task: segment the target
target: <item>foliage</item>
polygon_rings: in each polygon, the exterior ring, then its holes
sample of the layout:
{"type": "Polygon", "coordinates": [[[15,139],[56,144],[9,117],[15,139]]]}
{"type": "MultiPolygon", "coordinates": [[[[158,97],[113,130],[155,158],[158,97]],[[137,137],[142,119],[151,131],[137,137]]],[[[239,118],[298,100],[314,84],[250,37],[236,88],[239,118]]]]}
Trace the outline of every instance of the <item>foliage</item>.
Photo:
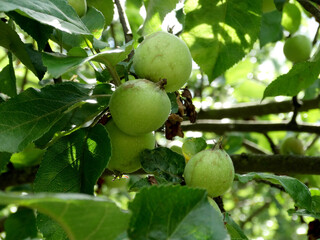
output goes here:
{"type": "MultiPolygon", "coordinates": [[[[320,54],[318,50],[318,25],[320,12],[311,0],[273,0],[276,8],[263,12],[263,0],[227,0],[173,0],[113,0],[87,0],[87,13],[80,18],[66,0],[0,0],[0,174],[0,239],[96,239],[200,239],[306,239],[307,229],[310,239],[320,238],[312,228],[320,217],[320,160],[319,125],[320,54]],[[171,32],[186,43],[193,59],[192,72],[185,88],[163,95],[171,101],[171,113],[165,123],[155,131],[156,148],[143,150],[138,157],[142,168],[131,174],[107,169],[112,152],[112,142],[104,126],[110,119],[109,102],[113,93],[121,84],[139,77],[132,65],[135,50],[144,37],[161,30],[171,32]],[[189,159],[197,153],[213,147],[217,142],[222,145],[234,163],[236,173],[232,189],[222,196],[214,198],[223,215],[210,205],[206,190],[187,186],[183,174],[189,159]],[[282,50],[285,40],[299,34],[314,40],[310,59],[294,64],[285,59],[282,50]],[[303,143],[305,155],[279,155],[279,147],[285,138],[300,138],[303,143]],[[294,7],[299,22],[289,19],[288,11],[282,9],[288,5],[294,7]],[[110,175],[127,181],[123,186],[111,187],[110,175]],[[184,131],[191,127],[193,131],[184,131]]],[[[138,108],[147,118],[157,111],[153,106],[146,110],[143,100],[138,108]]],[[[118,149],[128,154],[129,145],[118,149]]],[[[129,121],[135,120],[132,113],[124,118],[129,121]]],[[[134,106],[125,112],[135,111],[134,106]]]]}

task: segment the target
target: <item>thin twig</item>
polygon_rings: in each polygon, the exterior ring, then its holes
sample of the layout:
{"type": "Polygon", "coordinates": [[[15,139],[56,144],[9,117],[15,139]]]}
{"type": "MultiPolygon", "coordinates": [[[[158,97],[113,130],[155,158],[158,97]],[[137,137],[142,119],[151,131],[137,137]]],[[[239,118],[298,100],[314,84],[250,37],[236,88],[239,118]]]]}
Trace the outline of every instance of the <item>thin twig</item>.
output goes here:
{"type": "Polygon", "coordinates": [[[269,137],[268,133],[264,133],[263,135],[265,136],[268,141],[271,148],[274,154],[279,154],[279,148],[274,143],[270,136],[269,137]]]}
{"type": "Polygon", "coordinates": [[[318,37],[320,28],[320,23],[317,28],[317,30],[315,34],[314,38],[312,42],[312,45],[315,46],[315,45],[318,41],[318,37]]]}
{"type": "Polygon", "coordinates": [[[185,131],[213,132],[222,135],[227,132],[250,132],[267,133],[271,131],[287,131],[300,132],[313,133],[320,134],[320,125],[315,124],[311,124],[301,123],[293,125],[288,122],[276,123],[271,123],[267,121],[252,121],[238,120],[230,121],[226,123],[219,120],[198,120],[194,125],[187,121],[183,121],[181,125],[184,132],[185,131]]]}
{"type": "Polygon", "coordinates": [[[297,114],[298,116],[298,111],[302,104],[299,102],[297,96],[293,96],[295,97],[292,97],[292,102],[294,109],[292,117],[289,123],[290,124],[295,125],[297,124],[296,120],[297,114]]]}
{"type": "Polygon", "coordinates": [[[266,202],[264,205],[257,209],[244,221],[240,223],[240,226],[243,230],[244,225],[249,222],[255,217],[261,213],[270,206],[271,202],[266,202]]]}
{"type": "Polygon", "coordinates": [[[311,142],[311,143],[306,146],[306,151],[310,149],[317,141],[319,139],[320,135],[316,135],[315,137],[311,142]]]}
{"type": "Polygon", "coordinates": [[[24,88],[27,83],[28,69],[29,68],[25,68],[25,73],[23,77],[20,91],[21,92],[25,91],[24,90],[24,88]]]}

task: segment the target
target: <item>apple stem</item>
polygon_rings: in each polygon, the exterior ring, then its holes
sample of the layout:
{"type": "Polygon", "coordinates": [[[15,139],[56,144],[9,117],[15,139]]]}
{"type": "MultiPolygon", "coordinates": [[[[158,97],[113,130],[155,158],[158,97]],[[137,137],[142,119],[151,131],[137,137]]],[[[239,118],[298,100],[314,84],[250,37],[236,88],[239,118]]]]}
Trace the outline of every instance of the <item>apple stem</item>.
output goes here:
{"type": "Polygon", "coordinates": [[[161,79],[160,81],[156,83],[159,87],[160,89],[164,90],[165,88],[164,87],[167,83],[167,79],[163,78],[165,79],[161,79]]]}
{"type": "Polygon", "coordinates": [[[223,137],[222,135],[218,140],[213,147],[213,150],[222,150],[223,149],[222,145],[223,137]]]}

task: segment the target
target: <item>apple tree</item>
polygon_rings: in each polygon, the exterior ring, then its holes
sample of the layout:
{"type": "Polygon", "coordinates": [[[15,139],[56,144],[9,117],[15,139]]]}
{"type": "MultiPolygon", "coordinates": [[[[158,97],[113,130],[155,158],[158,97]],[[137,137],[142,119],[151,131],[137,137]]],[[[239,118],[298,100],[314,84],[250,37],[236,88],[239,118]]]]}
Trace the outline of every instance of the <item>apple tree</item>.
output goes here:
{"type": "Polygon", "coordinates": [[[73,240],[172,239],[204,240],[243,239],[320,239],[320,148],[319,136],[320,74],[319,32],[320,14],[320,0],[95,0],[0,0],[0,239],[12,240],[27,239],[73,240]]]}

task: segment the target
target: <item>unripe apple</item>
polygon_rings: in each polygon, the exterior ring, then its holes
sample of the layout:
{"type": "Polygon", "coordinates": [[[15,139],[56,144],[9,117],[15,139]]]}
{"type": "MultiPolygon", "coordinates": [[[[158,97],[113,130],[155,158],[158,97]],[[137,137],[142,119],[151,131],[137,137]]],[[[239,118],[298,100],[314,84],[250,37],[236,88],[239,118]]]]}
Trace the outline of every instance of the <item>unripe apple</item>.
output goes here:
{"type": "Polygon", "coordinates": [[[85,15],[87,10],[87,4],[86,0],[67,0],[69,4],[69,5],[73,7],[77,13],[79,17],[81,17],[85,15]]]}
{"type": "Polygon", "coordinates": [[[105,126],[109,136],[111,143],[112,150],[111,151],[111,156],[107,168],[113,171],[117,171],[121,173],[130,173],[135,171],[141,168],[140,160],[138,155],[145,149],[153,149],[155,145],[155,139],[154,134],[150,132],[150,133],[138,136],[131,136],[126,134],[119,129],[115,124],[113,120],[110,120],[105,126]]]}
{"type": "Polygon", "coordinates": [[[285,30],[286,30],[292,34],[296,32],[298,30],[301,23],[301,13],[299,9],[295,4],[289,3],[285,3],[283,7],[282,13],[282,17],[281,24],[285,30]]]}
{"type": "Polygon", "coordinates": [[[297,35],[287,39],[284,45],[283,51],[287,59],[295,63],[307,60],[311,57],[310,56],[312,49],[312,44],[311,42],[306,36],[302,35],[297,35]]]}
{"type": "Polygon", "coordinates": [[[170,99],[164,90],[159,85],[144,79],[139,79],[137,80],[130,80],[120,85],[113,94],[110,100],[110,111],[114,121],[118,128],[127,134],[132,135],[138,135],[145,134],[160,128],[168,117],[171,107],[170,99]]]}
{"type": "Polygon", "coordinates": [[[186,44],[179,38],[167,32],[156,32],[146,37],[138,47],[135,52],[133,59],[133,67],[137,75],[141,78],[145,78],[156,82],[162,79],[166,79],[167,81],[165,88],[167,92],[174,92],[183,86],[189,78],[192,68],[192,58],[189,50],[186,44]]]}
{"type": "Polygon", "coordinates": [[[302,143],[298,138],[294,137],[289,137],[285,139],[281,145],[281,146],[280,150],[281,154],[290,155],[290,154],[295,155],[303,155],[304,153],[304,147],[302,143]]]}
{"type": "Polygon", "coordinates": [[[218,205],[215,201],[216,200],[214,200],[210,197],[208,197],[208,201],[213,208],[219,213],[221,217],[223,216],[220,209],[218,205]]]}
{"type": "Polygon", "coordinates": [[[203,188],[207,190],[208,196],[212,197],[216,197],[221,195],[225,193],[231,186],[233,182],[234,178],[234,168],[233,163],[230,157],[224,150],[219,147],[214,149],[204,150],[194,155],[189,161],[186,165],[184,172],[184,176],[185,180],[187,186],[203,188]]]}
{"type": "Polygon", "coordinates": [[[119,189],[124,190],[126,189],[130,180],[128,177],[115,178],[112,176],[107,176],[105,179],[106,186],[110,189],[115,188],[119,189]]]}

